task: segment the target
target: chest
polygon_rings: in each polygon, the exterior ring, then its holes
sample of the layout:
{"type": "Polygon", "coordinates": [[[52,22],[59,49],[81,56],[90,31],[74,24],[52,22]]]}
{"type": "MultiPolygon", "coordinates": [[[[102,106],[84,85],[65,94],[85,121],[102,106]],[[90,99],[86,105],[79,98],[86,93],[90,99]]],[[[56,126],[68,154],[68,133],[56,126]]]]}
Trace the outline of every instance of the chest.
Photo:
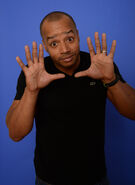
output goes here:
{"type": "Polygon", "coordinates": [[[80,109],[84,110],[86,106],[93,109],[95,107],[99,107],[99,108],[104,105],[106,96],[106,91],[101,82],[97,80],[94,80],[90,78],[86,77],[81,78],[67,77],[67,78],[59,80],[57,80],[53,82],[48,86],[46,88],[42,89],[39,95],[38,102],[38,106],[42,107],[42,109],[50,111],[70,111],[80,109]]]}

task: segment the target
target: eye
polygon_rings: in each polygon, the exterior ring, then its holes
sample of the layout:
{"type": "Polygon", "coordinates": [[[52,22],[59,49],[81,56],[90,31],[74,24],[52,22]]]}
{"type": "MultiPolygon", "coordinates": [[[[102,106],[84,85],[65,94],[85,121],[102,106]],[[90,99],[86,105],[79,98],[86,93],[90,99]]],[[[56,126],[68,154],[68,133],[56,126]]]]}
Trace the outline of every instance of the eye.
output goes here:
{"type": "Polygon", "coordinates": [[[53,47],[56,47],[57,45],[57,43],[55,41],[50,44],[52,48],[53,47]]]}
{"type": "Polygon", "coordinates": [[[73,37],[69,37],[68,40],[70,42],[71,42],[75,39],[73,37]]]}

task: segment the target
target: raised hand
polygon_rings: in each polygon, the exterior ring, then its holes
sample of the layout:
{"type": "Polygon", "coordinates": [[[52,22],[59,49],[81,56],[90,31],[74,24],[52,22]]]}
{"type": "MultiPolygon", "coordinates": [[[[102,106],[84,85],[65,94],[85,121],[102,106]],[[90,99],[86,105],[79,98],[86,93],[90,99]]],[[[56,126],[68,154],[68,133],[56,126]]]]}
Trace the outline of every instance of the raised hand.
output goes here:
{"type": "Polygon", "coordinates": [[[101,46],[98,33],[97,31],[95,34],[95,40],[96,52],[95,54],[94,48],[91,41],[90,37],[87,38],[87,42],[90,54],[91,60],[91,64],[89,68],[87,70],[79,72],[75,74],[75,77],[88,76],[95,79],[99,79],[103,81],[104,83],[108,83],[114,80],[115,79],[114,68],[113,61],[116,45],[116,40],[113,40],[112,45],[110,51],[110,52],[107,56],[107,50],[106,35],[104,32],[102,35],[102,48],[101,50],[101,46]]]}
{"type": "Polygon", "coordinates": [[[18,63],[22,69],[25,75],[26,79],[26,86],[29,91],[34,92],[38,91],[42,88],[47,86],[48,84],[54,80],[62,78],[66,77],[65,76],[64,74],[52,74],[54,75],[47,73],[46,69],[45,71],[44,60],[44,55],[43,48],[42,44],[40,44],[39,49],[39,56],[38,58],[37,50],[37,46],[36,42],[33,42],[32,53],[32,57],[31,59],[31,55],[30,51],[29,46],[26,45],[25,48],[25,52],[26,58],[28,65],[28,67],[26,67],[20,58],[20,57],[17,56],[16,59],[18,63]]]}

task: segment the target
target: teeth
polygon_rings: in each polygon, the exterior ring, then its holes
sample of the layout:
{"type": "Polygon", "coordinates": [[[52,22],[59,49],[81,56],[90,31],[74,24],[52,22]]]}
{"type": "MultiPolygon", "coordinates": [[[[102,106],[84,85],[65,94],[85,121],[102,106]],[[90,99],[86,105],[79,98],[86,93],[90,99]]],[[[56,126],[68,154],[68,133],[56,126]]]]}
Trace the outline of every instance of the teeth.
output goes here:
{"type": "Polygon", "coordinates": [[[64,59],[64,61],[68,62],[72,60],[72,57],[64,59]]]}

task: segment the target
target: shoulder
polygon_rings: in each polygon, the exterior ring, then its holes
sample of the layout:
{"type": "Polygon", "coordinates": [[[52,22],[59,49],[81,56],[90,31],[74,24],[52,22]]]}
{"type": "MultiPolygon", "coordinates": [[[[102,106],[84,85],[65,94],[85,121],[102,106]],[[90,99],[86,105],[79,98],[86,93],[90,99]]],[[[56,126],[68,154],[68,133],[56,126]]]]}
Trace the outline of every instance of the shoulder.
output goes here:
{"type": "Polygon", "coordinates": [[[50,56],[46,56],[45,58],[44,56],[44,61],[45,65],[47,65],[52,62],[52,60],[50,56]]]}
{"type": "Polygon", "coordinates": [[[58,70],[55,66],[53,62],[53,61],[50,56],[48,56],[44,58],[44,62],[45,68],[47,72],[53,74],[58,73],[58,70]]]}
{"type": "Polygon", "coordinates": [[[50,71],[52,67],[53,62],[50,56],[46,56],[48,57],[44,57],[44,61],[45,69],[48,71],[50,71]]]}
{"type": "Polygon", "coordinates": [[[82,70],[83,70],[87,69],[90,65],[91,63],[90,54],[88,52],[80,51],[80,58],[81,66],[82,70]]]}
{"type": "Polygon", "coordinates": [[[80,55],[81,59],[85,59],[90,60],[90,54],[88,52],[80,51],[80,55]]]}

